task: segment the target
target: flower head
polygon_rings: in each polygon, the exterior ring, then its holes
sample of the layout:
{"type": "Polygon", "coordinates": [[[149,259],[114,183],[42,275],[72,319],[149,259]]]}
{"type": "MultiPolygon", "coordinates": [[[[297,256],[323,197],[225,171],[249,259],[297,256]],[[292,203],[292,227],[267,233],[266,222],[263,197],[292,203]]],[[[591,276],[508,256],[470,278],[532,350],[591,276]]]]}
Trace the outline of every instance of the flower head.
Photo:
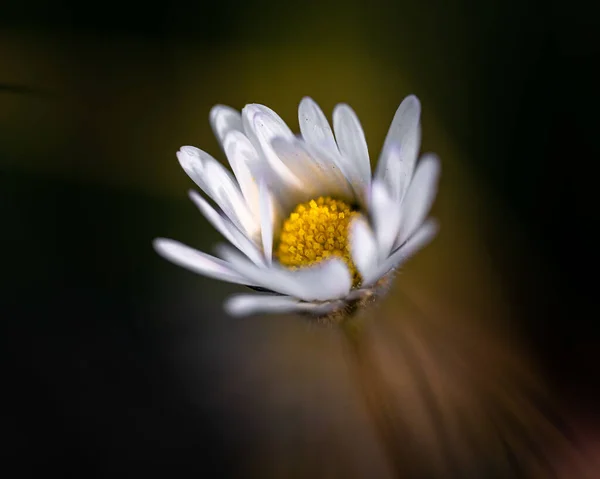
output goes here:
{"type": "Polygon", "coordinates": [[[251,287],[257,293],[237,295],[228,299],[225,306],[230,315],[245,315],[260,312],[303,312],[319,317],[329,316],[345,311],[347,307],[375,296],[389,280],[391,273],[436,235],[438,224],[426,217],[436,194],[440,163],[435,155],[425,155],[417,162],[420,144],[420,104],[416,96],[409,96],[399,106],[385,141],[375,173],[372,178],[368,148],[362,128],[354,111],[346,104],[337,105],[333,113],[333,131],[319,106],[311,98],[304,98],[299,105],[300,136],[296,136],[276,113],[264,105],[248,104],[241,113],[226,106],[214,106],[210,114],[210,121],[229,161],[233,175],[210,155],[192,146],[182,147],[177,156],[183,169],[213,202],[214,206],[193,190],[190,197],[209,221],[231,244],[219,246],[217,257],[198,251],[173,240],[157,239],[154,244],[157,252],[172,262],[206,276],[251,287]]]}

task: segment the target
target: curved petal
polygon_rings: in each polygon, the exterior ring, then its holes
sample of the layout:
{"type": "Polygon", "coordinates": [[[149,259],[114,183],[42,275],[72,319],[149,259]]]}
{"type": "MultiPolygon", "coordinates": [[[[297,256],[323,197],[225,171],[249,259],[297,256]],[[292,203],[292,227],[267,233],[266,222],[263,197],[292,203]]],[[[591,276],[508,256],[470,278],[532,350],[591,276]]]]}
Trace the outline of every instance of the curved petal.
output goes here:
{"type": "Polygon", "coordinates": [[[398,143],[391,143],[387,151],[386,166],[382,176],[377,176],[377,181],[382,182],[386,187],[392,199],[399,204],[403,201],[412,178],[417,158],[418,151],[410,147],[402,148],[398,143]]]}
{"type": "Polygon", "coordinates": [[[233,223],[252,237],[259,231],[259,224],[248,208],[235,179],[223,166],[207,153],[194,147],[184,145],[176,155],[182,167],[190,177],[208,196],[214,200],[233,223]]]}
{"type": "Polygon", "coordinates": [[[258,178],[263,176],[264,164],[261,160],[258,153],[248,138],[240,131],[233,130],[227,133],[223,140],[223,148],[238,182],[242,193],[249,208],[256,218],[259,218],[260,212],[258,186],[258,178]]]}
{"type": "Polygon", "coordinates": [[[359,217],[353,220],[350,226],[350,238],[352,259],[362,277],[362,286],[367,286],[378,280],[377,275],[378,257],[377,242],[373,233],[368,224],[364,219],[359,217]]]}
{"type": "Polygon", "coordinates": [[[227,262],[202,252],[196,250],[177,241],[163,238],[154,239],[153,245],[156,252],[171,262],[189,270],[208,277],[232,283],[241,284],[251,286],[257,286],[233,270],[227,262]]]}
{"type": "Polygon", "coordinates": [[[228,240],[249,258],[251,261],[260,266],[265,266],[265,259],[254,242],[237,229],[231,222],[216,211],[207,201],[194,191],[190,191],[189,195],[191,199],[213,226],[228,240]]]}
{"type": "Polygon", "coordinates": [[[280,313],[307,312],[316,315],[326,314],[341,305],[339,301],[321,304],[317,303],[303,302],[289,296],[261,294],[247,294],[245,295],[236,295],[228,298],[225,304],[225,311],[232,316],[246,316],[261,313],[280,313]]]}
{"type": "Polygon", "coordinates": [[[378,180],[373,181],[371,193],[371,199],[369,207],[373,221],[374,230],[378,245],[379,258],[381,262],[386,259],[393,247],[398,235],[401,222],[401,205],[390,197],[386,188],[382,182],[378,180]]]}
{"type": "Polygon", "coordinates": [[[309,151],[307,144],[300,140],[296,139],[275,138],[272,143],[275,152],[281,160],[303,184],[302,196],[311,197],[319,196],[323,194],[344,197],[351,194],[345,177],[329,158],[314,151],[309,151]]]}
{"type": "Polygon", "coordinates": [[[426,218],[437,193],[437,186],[441,167],[440,162],[438,157],[432,154],[428,154],[421,159],[416,169],[414,177],[409,187],[404,201],[402,207],[402,222],[398,239],[398,244],[402,244],[405,240],[411,236],[426,218]]]}
{"type": "Polygon", "coordinates": [[[348,200],[352,202],[356,200],[363,201],[366,195],[360,196],[356,194],[352,185],[346,174],[345,170],[344,159],[338,152],[326,147],[322,145],[303,143],[303,146],[310,156],[316,161],[326,178],[326,186],[328,194],[337,196],[341,199],[348,200]]]}
{"type": "Polygon", "coordinates": [[[210,110],[209,119],[215,135],[221,144],[223,144],[224,138],[232,131],[243,131],[242,121],[240,112],[228,106],[222,105],[216,105],[210,110]]]}
{"type": "Polygon", "coordinates": [[[354,186],[356,190],[364,190],[369,188],[371,180],[371,168],[367,144],[363,130],[357,116],[350,106],[344,104],[340,104],[335,107],[333,114],[333,122],[336,139],[341,155],[346,158],[351,162],[351,176],[349,179],[354,186]]]}
{"type": "Polygon", "coordinates": [[[267,264],[271,265],[272,260],[274,225],[274,207],[271,195],[264,182],[262,180],[259,187],[260,203],[260,210],[261,232],[264,256],[267,261],[267,264]]]}
{"type": "Polygon", "coordinates": [[[399,248],[390,255],[390,256],[380,267],[377,274],[381,277],[391,270],[399,267],[417,252],[431,241],[436,235],[439,229],[438,223],[434,219],[430,219],[423,223],[414,235],[410,238],[399,248]]]}
{"type": "Polygon", "coordinates": [[[245,106],[242,112],[242,121],[245,133],[254,144],[257,150],[261,154],[281,180],[292,187],[301,188],[302,184],[282,161],[278,158],[271,145],[272,140],[277,137],[281,137],[289,139],[293,139],[294,135],[282,119],[272,110],[262,105],[251,104],[245,106]]]}
{"type": "Polygon", "coordinates": [[[300,130],[305,143],[317,145],[336,153],[338,152],[338,148],[330,126],[324,114],[316,102],[311,98],[305,96],[300,103],[298,110],[298,115],[300,130]]]}
{"type": "Polygon", "coordinates": [[[388,180],[388,163],[393,154],[398,154],[396,150],[400,150],[399,155],[402,160],[407,162],[407,165],[414,164],[420,147],[421,132],[419,123],[420,121],[421,105],[417,97],[412,94],[403,100],[396,112],[385,140],[381,155],[380,156],[376,173],[376,178],[381,179],[387,182],[393,183],[392,179],[388,180]]]}
{"type": "MultiPolygon", "coordinates": [[[[352,201],[355,201],[360,204],[362,208],[367,208],[368,188],[364,188],[357,179],[358,175],[351,162],[347,157],[323,148],[320,148],[314,145],[307,145],[308,148],[315,157],[319,157],[324,159],[340,172],[344,182],[347,184],[351,193],[352,201]]],[[[338,184],[342,184],[342,182],[338,180],[338,184]]]]}
{"type": "Polygon", "coordinates": [[[268,271],[257,267],[232,249],[222,245],[219,251],[222,257],[228,261],[236,272],[242,276],[246,277],[253,283],[272,291],[295,297],[305,301],[327,301],[344,297],[348,294],[352,285],[352,280],[349,270],[341,259],[335,258],[321,262],[313,266],[300,269],[293,271],[274,264],[268,271]]]}

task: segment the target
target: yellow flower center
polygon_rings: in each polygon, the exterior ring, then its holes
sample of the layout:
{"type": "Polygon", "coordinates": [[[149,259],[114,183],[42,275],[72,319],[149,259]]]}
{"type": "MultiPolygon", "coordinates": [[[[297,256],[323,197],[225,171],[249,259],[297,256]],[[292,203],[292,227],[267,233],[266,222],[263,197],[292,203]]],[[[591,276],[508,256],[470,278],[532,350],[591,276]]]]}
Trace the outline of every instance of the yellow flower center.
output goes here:
{"type": "Polygon", "coordinates": [[[353,286],[358,286],[361,279],[352,260],[348,232],[351,220],[360,214],[352,209],[347,203],[327,197],[320,197],[305,203],[299,204],[284,222],[277,249],[275,253],[281,264],[291,269],[309,266],[333,256],[338,256],[347,264],[353,277],[353,286]]]}

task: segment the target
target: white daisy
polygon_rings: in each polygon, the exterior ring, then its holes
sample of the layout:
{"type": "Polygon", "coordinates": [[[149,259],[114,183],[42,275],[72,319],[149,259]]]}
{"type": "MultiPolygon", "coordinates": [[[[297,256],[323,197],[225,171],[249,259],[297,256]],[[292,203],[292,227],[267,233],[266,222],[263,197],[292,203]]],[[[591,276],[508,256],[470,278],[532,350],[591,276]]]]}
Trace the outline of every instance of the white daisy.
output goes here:
{"type": "Polygon", "coordinates": [[[374,296],[399,266],[435,236],[438,224],[426,217],[436,194],[441,162],[435,155],[424,155],[417,164],[420,142],[420,104],[416,96],[409,96],[399,106],[385,141],[376,171],[372,178],[368,148],[362,128],[354,111],[346,104],[337,105],[333,113],[333,131],[319,106],[311,98],[304,98],[299,105],[300,136],[296,136],[279,116],[265,105],[249,104],[240,112],[225,106],[214,106],[209,119],[233,170],[233,175],[208,153],[191,146],[182,147],[177,156],[183,169],[213,202],[214,206],[194,191],[190,192],[191,198],[207,219],[234,246],[220,245],[217,258],[170,239],[156,239],[154,245],[158,253],[174,263],[205,276],[249,286],[259,292],[230,297],[224,306],[230,314],[239,316],[257,313],[302,312],[321,317],[345,311],[347,307],[374,296]]]}

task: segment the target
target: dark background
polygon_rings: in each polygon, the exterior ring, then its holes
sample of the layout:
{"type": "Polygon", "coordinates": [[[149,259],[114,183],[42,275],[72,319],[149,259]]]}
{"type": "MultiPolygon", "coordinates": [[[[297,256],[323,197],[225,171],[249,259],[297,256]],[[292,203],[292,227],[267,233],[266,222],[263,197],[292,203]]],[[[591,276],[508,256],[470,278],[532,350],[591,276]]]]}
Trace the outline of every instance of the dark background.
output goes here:
{"type": "MultiPolygon", "coordinates": [[[[0,19],[0,186],[4,260],[1,295],[4,415],[2,433],[23,475],[39,467],[78,477],[113,477],[122,473],[160,472],[175,477],[212,472],[212,478],[239,473],[236,458],[252,456],[252,436],[261,434],[260,428],[231,419],[231,409],[250,407],[242,400],[216,406],[208,399],[192,402],[176,371],[181,363],[177,345],[193,336],[192,361],[199,368],[195,384],[203,398],[256,352],[245,344],[263,344],[280,325],[271,319],[229,319],[219,309],[224,296],[239,289],[192,276],[159,259],[149,246],[153,237],[168,236],[209,248],[219,238],[188,203],[184,192],[191,186],[173,157],[181,144],[193,144],[219,155],[207,121],[210,105],[222,102],[240,108],[251,101],[268,104],[296,129],[295,109],[302,95],[311,95],[329,112],[338,101],[348,101],[362,118],[374,160],[393,113],[403,96],[414,91],[424,103],[424,149],[439,151],[450,174],[443,179],[442,197],[463,197],[487,258],[505,294],[506,322],[522,338],[565,416],[592,417],[599,397],[596,282],[598,121],[598,7],[586,2],[469,1],[304,3],[258,2],[52,2],[32,1],[3,4],[0,19]],[[235,362],[226,351],[236,349],[235,362]]],[[[461,270],[445,272],[460,282],[461,270]]]]}

